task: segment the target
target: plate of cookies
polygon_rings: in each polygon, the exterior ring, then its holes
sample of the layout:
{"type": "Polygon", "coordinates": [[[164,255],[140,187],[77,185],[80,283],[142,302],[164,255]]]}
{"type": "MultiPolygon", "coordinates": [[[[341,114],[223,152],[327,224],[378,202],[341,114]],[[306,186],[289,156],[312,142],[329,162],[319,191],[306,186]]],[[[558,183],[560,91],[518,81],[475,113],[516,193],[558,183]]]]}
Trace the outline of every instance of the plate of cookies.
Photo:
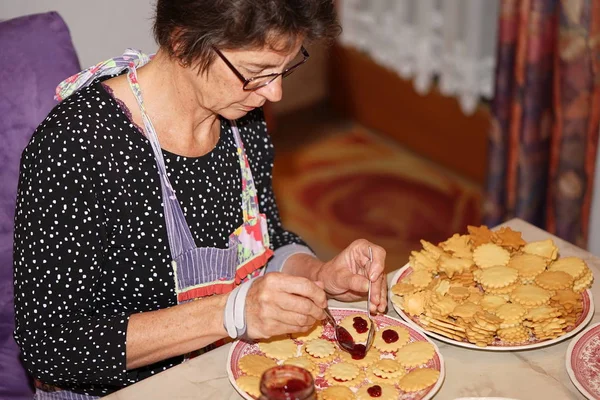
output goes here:
{"type": "MultiPolygon", "coordinates": [[[[247,400],[257,399],[260,395],[259,381],[262,373],[273,366],[285,364],[299,366],[312,373],[319,399],[343,400],[377,398],[381,400],[430,400],[440,388],[445,376],[444,361],[436,345],[420,331],[397,319],[386,315],[372,316],[378,329],[372,346],[363,357],[359,358],[339,349],[334,339],[333,327],[325,321],[320,321],[309,331],[301,334],[285,335],[255,342],[237,341],[231,347],[227,362],[227,368],[230,381],[236,390],[247,400]]],[[[363,312],[357,309],[341,308],[330,308],[335,320],[350,333],[356,343],[366,342],[370,322],[363,312]]]]}
{"type": "Polygon", "coordinates": [[[566,357],[566,368],[570,378],[573,383],[584,396],[589,399],[600,399],[600,323],[596,323],[588,328],[571,341],[567,350],[566,357]]]}
{"type": "Polygon", "coordinates": [[[412,252],[408,263],[393,276],[390,296],[395,310],[411,326],[440,341],[468,348],[498,351],[512,351],[536,348],[554,344],[578,333],[588,324],[594,314],[594,304],[590,288],[593,281],[593,272],[582,259],[575,257],[560,257],[556,246],[551,239],[526,243],[519,232],[506,227],[493,231],[484,226],[468,226],[468,234],[457,234],[437,245],[421,239],[422,250],[412,252]]]}

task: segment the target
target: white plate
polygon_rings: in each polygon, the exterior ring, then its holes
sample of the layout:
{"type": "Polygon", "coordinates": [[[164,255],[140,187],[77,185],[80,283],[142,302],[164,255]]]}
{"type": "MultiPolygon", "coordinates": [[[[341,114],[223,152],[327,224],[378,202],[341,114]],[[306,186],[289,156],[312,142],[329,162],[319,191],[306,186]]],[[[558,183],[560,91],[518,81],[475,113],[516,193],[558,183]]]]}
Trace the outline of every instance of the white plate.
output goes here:
{"type": "MultiPolygon", "coordinates": [[[[418,392],[402,395],[402,400],[429,400],[435,395],[442,385],[445,375],[445,368],[443,358],[436,344],[426,337],[420,330],[416,330],[399,319],[385,315],[372,316],[379,328],[390,326],[404,326],[409,330],[411,341],[426,341],[430,343],[434,346],[435,352],[434,356],[425,366],[437,369],[441,372],[435,384],[418,392]]],[[[238,392],[243,397],[248,400],[255,400],[236,385],[236,379],[244,373],[239,369],[238,364],[240,358],[248,354],[262,354],[256,343],[250,343],[238,340],[234,342],[230,349],[227,361],[227,370],[229,379],[232,385],[238,392]]],[[[337,322],[345,316],[362,312],[361,310],[349,308],[329,308],[337,322]]],[[[329,324],[325,324],[323,336],[333,340],[333,330],[329,324]]],[[[326,387],[327,383],[320,373],[315,379],[315,385],[318,387],[326,387]]],[[[322,373],[327,364],[324,364],[321,368],[322,373]]]]}
{"type": "Polygon", "coordinates": [[[582,394],[589,399],[600,400],[600,323],[596,323],[588,328],[571,341],[568,347],[566,355],[566,368],[570,378],[573,383],[582,394]]]}
{"type": "MultiPolygon", "coordinates": [[[[443,342],[466,348],[481,350],[496,351],[515,351],[533,349],[552,345],[573,336],[582,330],[589,322],[592,318],[594,313],[594,305],[592,293],[589,289],[582,293],[583,311],[574,328],[558,338],[548,340],[536,341],[532,341],[528,344],[522,345],[491,344],[486,347],[480,347],[471,343],[454,340],[428,330],[417,323],[416,319],[411,318],[392,302],[394,308],[400,317],[406,321],[410,326],[423,332],[427,335],[443,342]]],[[[412,272],[411,265],[407,264],[395,274],[392,279],[391,285],[395,284],[403,277],[412,272]]],[[[393,295],[390,285],[389,295],[391,300],[393,295]]]]}

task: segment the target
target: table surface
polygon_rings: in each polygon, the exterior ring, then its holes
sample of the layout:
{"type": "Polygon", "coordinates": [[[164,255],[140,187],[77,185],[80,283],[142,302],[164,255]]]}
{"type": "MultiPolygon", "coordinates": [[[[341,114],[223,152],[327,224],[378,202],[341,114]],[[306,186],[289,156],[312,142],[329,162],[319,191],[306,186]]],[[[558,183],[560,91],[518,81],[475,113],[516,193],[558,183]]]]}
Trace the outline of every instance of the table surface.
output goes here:
{"type": "MultiPolygon", "coordinates": [[[[533,350],[510,352],[496,352],[467,349],[443,343],[434,339],[445,359],[446,375],[444,383],[435,397],[436,400],[450,400],[462,397],[504,397],[521,400],[540,399],[584,399],[570,380],[565,367],[565,354],[571,339],[567,339],[554,345],[533,350]]],[[[242,399],[229,382],[226,367],[226,362],[231,343],[105,397],[106,400],[169,399],[195,400],[204,399],[242,399]]],[[[552,238],[558,247],[561,256],[576,256],[585,260],[596,276],[600,277],[600,259],[590,253],[562,240],[519,219],[514,219],[502,224],[522,232],[524,240],[533,241],[552,238]]],[[[329,306],[364,308],[364,301],[353,303],[343,303],[331,300],[329,306]]],[[[600,295],[599,284],[597,278],[592,287],[596,311],[600,295]]],[[[387,314],[399,318],[390,302],[387,314]]],[[[591,324],[600,321],[599,315],[595,311],[591,324]]],[[[389,274],[388,280],[394,275],[395,271],[389,274]]]]}

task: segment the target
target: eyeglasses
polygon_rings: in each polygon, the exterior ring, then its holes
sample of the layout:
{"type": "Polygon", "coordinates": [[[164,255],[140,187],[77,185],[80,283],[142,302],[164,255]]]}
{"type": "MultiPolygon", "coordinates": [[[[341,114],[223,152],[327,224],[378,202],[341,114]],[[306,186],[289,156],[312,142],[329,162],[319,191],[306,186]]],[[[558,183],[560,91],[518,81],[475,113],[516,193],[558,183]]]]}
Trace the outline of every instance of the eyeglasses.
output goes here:
{"type": "Polygon", "coordinates": [[[243,83],[243,90],[248,91],[253,91],[268,85],[278,78],[280,75],[283,78],[287,77],[308,60],[309,54],[303,46],[302,46],[300,50],[304,58],[299,62],[291,66],[280,73],[276,73],[261,75],[255,77],[249,78],[244,77],[224,55],[216,47],[212,47],[215,51],[226,64],[243,83]]]}

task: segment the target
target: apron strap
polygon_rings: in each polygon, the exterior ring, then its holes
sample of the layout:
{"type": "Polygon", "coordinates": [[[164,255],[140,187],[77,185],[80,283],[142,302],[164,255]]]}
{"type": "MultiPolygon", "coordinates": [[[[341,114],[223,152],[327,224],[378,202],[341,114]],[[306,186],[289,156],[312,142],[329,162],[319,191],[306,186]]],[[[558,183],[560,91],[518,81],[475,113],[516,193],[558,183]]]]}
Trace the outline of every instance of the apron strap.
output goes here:
{"type": "Polygon", "coordinates": [[[258,202],[257,193],[253,177],[240,134],[235,121],[230,121],[231,127],[234,135],[234,139],[237,147],[237,151],[242,178],[242,201],[243,219],[246,223],[248,220],[258,218],[260,213],[258,202]]]}
{"type": "MultiPolygon", "coordinates": [[[[174,260],[183,254],[196,248],[194,240],[173,188],[168,177],[164,160],[158,137],[151,121],[145,109],[140,86],[138,81],[135,63],[131,62],[128,67],[127,79],[138,104],[143,120],[145,133],[151,144],[159,173],[163,197],[163,205],[171,254],[174,260]]],[[[234,121],[230,121],[236,144],[242,178],[242,205],[244,222],[257,217],[259,213],[257,196],[253,178],[237,126],[234,121]]]]}
{"type": "Polygon", "coordinates": [[[140,67],[148,63],[154,56],[154,54],[149,55],[145,54],[138,50],[127,48],[122,56],[109,59],[101,62],[89,68],[71,76],[63,81],[56,87],[54,100],[61,101],[68,97],[81,88],[87,86],[97,79],[104,76],[110,76],[119,74],[125,70],[132,62],[136,67],[140,67]]]}

